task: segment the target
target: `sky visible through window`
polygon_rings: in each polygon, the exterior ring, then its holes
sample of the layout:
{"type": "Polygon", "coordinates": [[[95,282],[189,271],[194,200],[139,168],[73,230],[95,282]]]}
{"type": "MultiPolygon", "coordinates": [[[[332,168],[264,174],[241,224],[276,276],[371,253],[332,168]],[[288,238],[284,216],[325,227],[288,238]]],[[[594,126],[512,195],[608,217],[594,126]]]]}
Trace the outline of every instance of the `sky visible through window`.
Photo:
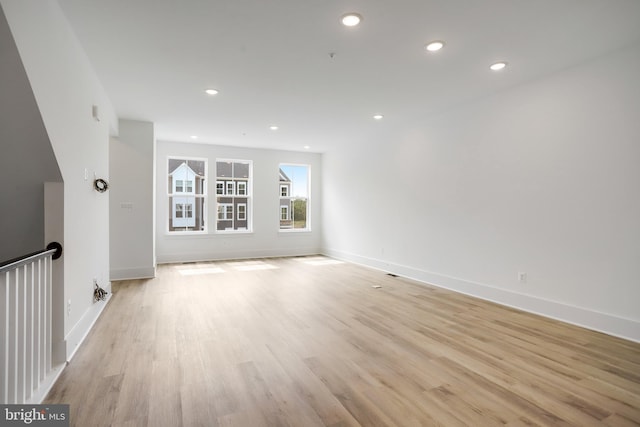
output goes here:
{"type": "Polygon", "coordinates": [[[282,171],[291,179],[292,183],[291,196],[294,197],[308,198],[308,166],[292,165],[281,165],[282,171]]]}

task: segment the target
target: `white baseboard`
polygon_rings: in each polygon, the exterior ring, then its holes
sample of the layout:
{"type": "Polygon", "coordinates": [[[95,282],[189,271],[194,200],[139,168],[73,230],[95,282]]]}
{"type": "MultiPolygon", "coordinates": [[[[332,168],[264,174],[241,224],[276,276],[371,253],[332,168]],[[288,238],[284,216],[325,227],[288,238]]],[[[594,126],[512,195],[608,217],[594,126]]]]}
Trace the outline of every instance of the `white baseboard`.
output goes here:
{"type": "Polygon", "coordinates": [[[68,363],[64,362],[52,367],[51,371],[30,398],[24,404],[41,404],[59,377],[68,363]]]}
{"type": "Polygon", "coordinates": [[[320,249],[315,247],[308,248],[277,249],[251,250],[230,250],[223,253],[211,253],[207,254],[197,253],[184,253],[162,254],[157,256],[157,260],[158,264],[163,264],[183,262],[196,262],[219,261],[239,259],[270,258],[282,257],[301,256],[316,255],[321,253],[320,249]]]}
{"type": "Polygon", "coordinates": [[[516,292],[479,283],[472,282],[461,279],[375,259],[337,250],[325,249],[322,253],[328,256],[388,272],[412,279],[427,284],[447,289],[514,308],[611,335],[636,342],[640,342],[640,322],[616,316],[516,292]]]}
{"type": "Polygon", "coordinates": [[[67,363],[71,360],[75,353],[91,330],[93,326],[111,299],[110,286],[106,301],[99,301],[93,304],[84,314],[69,333],[65,336],[67,356],[66,357],[67,363]]]}
{"type": "Polygon", "coordinates": [[[156,274],[156,270],[155,267],[139,267],[141,268],[123,269],[114,269],[110,270],[110,280],[113,281],[137,279],[154,278],[156,274]]]}

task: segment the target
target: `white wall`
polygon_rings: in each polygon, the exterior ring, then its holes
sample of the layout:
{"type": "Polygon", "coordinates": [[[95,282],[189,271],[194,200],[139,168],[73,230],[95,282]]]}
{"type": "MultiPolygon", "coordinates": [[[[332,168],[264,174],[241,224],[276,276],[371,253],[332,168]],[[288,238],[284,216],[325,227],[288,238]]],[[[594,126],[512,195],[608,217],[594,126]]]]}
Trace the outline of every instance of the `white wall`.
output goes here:
{"type": "Polygon", "coordinates": [[[320,252],[320,178],[321,155],[320,154],[232,147],[187,143],[177,143],[158,141],[156,152],[157,195],[156,200],[156,254],[159,263],[223,259],[315,254],[320,252]],[[208,233],[199,235],[168,234],[168,197],[167,158],[171,157],[204,158],[208,160],[208,184],[209,192],[207,221],[208,225],[208,233]],[[215,163],[217,158],[226,159],[253,160],[253,233],[215,233],[216,212],[215,207],[215,163]],[[311,164],[311,216],[312,232],[279,232],[279,174],[278,167],[280,163],[311,164]]]}
{"type": "Polygon", "coordinates": [[[409,276],[431,283],[640,341],[640,187],[640,45],[615,53],[442,114],[426,118],[409,129],[390,131],[374,140],[354,144],[323,156],[323,246],[329,254],[409,276]],[[518,283],[518,272],[527,272],[527,283],[518,283]],[[367,189],[354,197],[353,189],[367,189]],[[345,218],[344,212],[358,213],[345,218]]]}
{"type": "Polygon", "coordinates": [[[110,182],[109,198],[110,202],[110,280],[117,280],[155,276],[155,233],[153,220],[154,216],[154,189],[155,177],[154,172],[155,140],[153,123],[128,120],[119,120],[119,137],[111,139],[109,154],[110,182]]]}
{"type": "Polygon", "coordinates": [[[108,194],[100,194],[92,189],[93,176],[108,178],[108,150],[109,134],[117,131],[117,123],[113,109],[96,75],[56,2],[51,0],[0,0],[19,51],[64,181],[64,302],[71,301],[71,311],[66,315],[66,307],[54,307],[54,310],[65,310],[66,356],[70,357],[97,317],[104,303],[93,304],[93,277],[108,290],[109,268],[109,213],[108,194]],[[97,105],[101,113],[101,121],[95,121],[92,116],[92,105],[97,105]],[[89,176],[85,181],[85,168],[89,176]]]}

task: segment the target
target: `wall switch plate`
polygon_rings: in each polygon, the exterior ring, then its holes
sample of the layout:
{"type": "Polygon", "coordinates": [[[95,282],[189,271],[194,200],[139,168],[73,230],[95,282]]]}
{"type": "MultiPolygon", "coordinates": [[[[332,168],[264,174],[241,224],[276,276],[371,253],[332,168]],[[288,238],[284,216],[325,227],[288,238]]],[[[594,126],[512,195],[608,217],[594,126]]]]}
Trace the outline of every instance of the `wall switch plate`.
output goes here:
{"type": "Polygon", "coordinates": [[[526,283],[527,281],[527,273],[523,272],[519,272],[518,275],[518,282],[522,283],[526,283]]]}

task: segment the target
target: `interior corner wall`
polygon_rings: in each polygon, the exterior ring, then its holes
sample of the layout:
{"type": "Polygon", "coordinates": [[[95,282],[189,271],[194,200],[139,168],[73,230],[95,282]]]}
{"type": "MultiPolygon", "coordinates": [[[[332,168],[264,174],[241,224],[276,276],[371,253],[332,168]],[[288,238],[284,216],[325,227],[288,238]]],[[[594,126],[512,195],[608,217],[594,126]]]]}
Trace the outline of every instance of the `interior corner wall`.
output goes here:
{"type": "Polygon", "coordinates": [[[156,250],[158,263],[283,256],[319,254],[321,229],[320,207],[322,203],[320,190],[321,172],[321,154],[311,153],[221,146],[215,145],[158,141],[156,147],[156,250]],[[168,195],[168,157],[202,158],[207,160],[208,199],[207,204],[207,233],[198,234],[168,233],[169,200],[168,195]],[[252,160],[253,164],[253,196],[252,201],[253,233],[216,233],[215,169],[216,159],[252,160]],[[299,232],[279,232],[279,167],[280,163],[306,164],[311,166],[310,192],[311,208],[311,231],[299,232]]]}
{"type": "Polygon", "coordinates": [[[0,196],[3,201],[0,206],[0,261],[4,261],[44,249],[49,242],[45,241],[44,230],[44,182],[61,182],[62,178],[52,148],[27,76],[2,8],[0,8],[0,95],[0,196]]]}
{"type": "Polygon", "coordinates": [[[425,118],[410,128],[391,130],[374,140],[357,143],[323,155],[323,245],[325,253],[515,307],[640,342],[640,281],[638,271],[640,252],[640,104],[640,45],[636,45],[443,113],[425,118]],[[526,273],[526,281],[518,281],[519,273],[526,273]]]}
{"type": "Polygon", "coordinates": [[[110,203],[110,279],[116,280],[151,277],[155,277],[154,234],[154,207],[153,200],[155,176],[154,172],[155,140],[153,123],[129,120],[119,120],[119,137],[111,139],[109,153],[110,183],[109,197],[110,203]]]}
{"type": "Polygon", "coordinates": [[[56,1],[34,0],[0,0],[31,86],[64,181],[64,307],[53,307],[54,311],[63,309],[67,359],[73,354],[104,306],[103,302],[93,304],[94,279],[109,291],[109,195],[93,190],[93,177],[108,179],[109,134],[117,131],[117,123],[112,106],[93,69],[56,1]],[[92,115],[92,105],[99,106],[100,120],[95,120],[92,115]]]}

